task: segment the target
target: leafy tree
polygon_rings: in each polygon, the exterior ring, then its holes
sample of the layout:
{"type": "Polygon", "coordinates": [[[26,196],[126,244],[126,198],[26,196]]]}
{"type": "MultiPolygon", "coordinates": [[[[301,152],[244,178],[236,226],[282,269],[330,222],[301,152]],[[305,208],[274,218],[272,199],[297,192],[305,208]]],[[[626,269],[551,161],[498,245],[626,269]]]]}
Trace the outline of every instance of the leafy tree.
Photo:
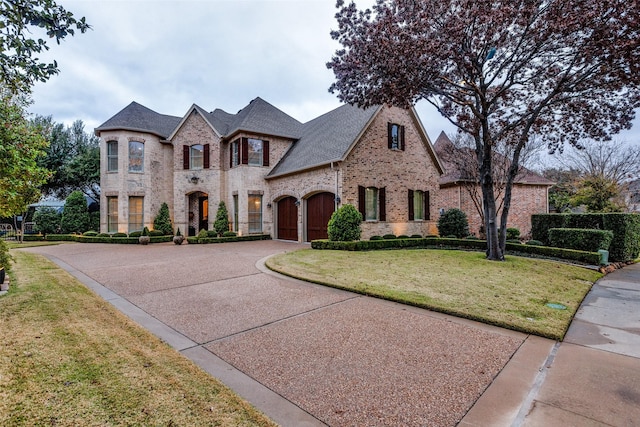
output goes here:
{"type": "Polygon", "coordinates": [[[162,231],[164,235],[173,235],[173,228],[167,203],[162,203],[161,207],[157,216],[155,217],[153,225],[154,230],[162,231]]]}
{"type": "Polygon", "coordinates": [[[64,199],[72,192],[77,190],[97,201],[100,199],[99,183],[100,179],[100,164],[99,139],[95,136],[84,131],[84,123],[80,120],[75,121],[71,126],[67,127],[60,123],[55,123],[50,116],[46,117],[36,116],[33,120],[33,124],[38,127],[45,138],[50,142],[46,151],[46,155],[39,160],[39,165],[52,171],[52,176],[42,188],[43,195],[64,199]]]}
{"type": "Polygon", "coordinates": [[[38,187],[44,183],[49,175],[49,171],[37,164],[38,159],[43,155],[47,145],[46,141],[26,119],[23,107],[17,97],[3,92],[0,108],[0,217],[8,217],[25,213],[28,205],[37,202],[41,196],[38,187]]]}
{"type": "Polygon", "coordinates": [[[439,218],[437,224],[439,235],[443,237],[454,236],[458,238],[463,238],[469,236],[469,229],[467,215],[461,210],[456,208],[452,208],[445,211],[439,218]]]}
{"type": "Polygon", "coordinates": [[[503,261],[506,242],[506,228],[513,184],[520,164],[521,153],[531,140],[539,137],[552,151],[585,138],[606,139],[623,129],[630,128],[635,115],[634,108],[640,107],[640,40],[639,9],[636,2],[595,0],[590,2],[579,0],[502,0],[490,2],[471,0],[378,0],[372,10],[359,11],[354,4],[338,0],[338,28],[331,36],[342,45],[328,64],[337,78],[330,88],[343,101],[363,107],[382,104],[410,107],[422,98],[430,103],[462,133],[472,137],[480,179],[489,259],[503,261]],[[510,166],[506,179],[503,208],[498,221],[493,179],[493,151],[500,145],[511,145],[510,166]]]}
{"type": "Polygon", "coordinates": [[[555,183],[549,190],[548,194],[550,206],[556,211],[561,213],[570,210],[572,206],[571,199],[576,194],[576,185],[581,176],[580,172],[574,169],[569,169],[549,168],[542,172],[544,176],[555,183]]]}
{"type": "Polygon", "coordinates": [[[37,37],[37,33],[48,38],[54,38],[57,44],[69,35],[73,35],[76,29],[83,33],[90,28],[83,17],[78,20],[69,12],[52,0],[20,0],[8,1],[2,0],[0,4],[0,14],[2,18],[0,28],[0,84],[15,94],[20,93],[28,93],[35,82],[44,82],[59,72],[57,62],[47,63],[41,62],[37,55],[49,49],[44,37],[37,37]]]}
{"type": "Polygon", "coordinates": [[[350,241],[359,240],[361,235],[361,229],[362,215],[352,204],[345,204],[332,213],[327,229],[329,240],[334,241],[350,241]]]}
{"type": "Polygon", "coordinates": [[[579,182],[577,190],[575,194],[570,200],[573,206],[579,206],[584,205],[588,212],[620,212],[623,210],[622,206],[613,200],[621,195],[618,184],[613,180],[600,175],[598,176],[589,176],[583,179],[579,182]]]}
{"type": "Polygon", "coordinates": [[[55,209],[51,207],[43,207],[36,210],[33,216],[33,219],[35,223],[36,231],[44,235],[58,233],[60,229],[61,220],[61,216],[59,212],[55,209]]]}
{"type": "Polygon", "coordinates": [[[218,236],[222,236],[224,232],[229,231],[229,216],[228,211],[224,202],[225,201],[220,201],[219,205],[217,210],[216,217],[213,227],[216,232],[218,236]]]}
{"type": "Polygon", "coordinates": [[[89,230],[90,222],[90,218],[87,206],[87,202],[85,196],[79,191],[73,191],[66,200],[65,203],[61,219],[61,231],[66,234],[71,233],[82,233],[89,230]]]}

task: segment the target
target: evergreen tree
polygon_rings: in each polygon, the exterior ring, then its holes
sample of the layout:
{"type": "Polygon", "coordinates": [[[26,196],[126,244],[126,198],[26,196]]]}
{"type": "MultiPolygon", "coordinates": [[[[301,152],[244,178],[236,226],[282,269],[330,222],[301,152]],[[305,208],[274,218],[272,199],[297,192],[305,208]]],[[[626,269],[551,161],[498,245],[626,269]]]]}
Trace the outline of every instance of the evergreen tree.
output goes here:
{"type": "Polygon", "coordinates": [[[162,231],[164,235],[173,235],[173,228],[167,203],[162,203],[161,207],[158,214],[155,218],[153,224],[154,230],[162,231]]]}
{"type": "Polygon", "coordinates": [[[228,212],[224,201],[221,201],[219,204],[214,225],[214,229],[218,235],[218,236],[222,236],[224,232],[229,231],[229,225],[228,212]]]}
{"type": "Polygon", "coordinates": [[[82,233],[88,230],[90,225],[90,216],[88,211],[86,198],[81,191],[73,191],[66,200],[61,220],[61,225],[62,233],[82,233]]]}

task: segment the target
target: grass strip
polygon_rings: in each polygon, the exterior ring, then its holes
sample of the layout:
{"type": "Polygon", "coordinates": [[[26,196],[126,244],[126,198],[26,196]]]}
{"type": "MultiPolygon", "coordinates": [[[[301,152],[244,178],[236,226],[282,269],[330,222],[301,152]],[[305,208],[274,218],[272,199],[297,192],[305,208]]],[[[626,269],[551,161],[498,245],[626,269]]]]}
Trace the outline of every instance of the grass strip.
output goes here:
{"type": "Polygon", "coordinates": [[[503,262],[487,261],[483,253],[448,250],[417,249],[356,252],[305,249],[277,255],[267,260],[268,267],[283,274],[313,282],[429,309],[498,326],[559,340],[563,338],[577,309],[594,282],[603,275],[593,270],[551,261],[510,256],[503,262]],[[548,303],[561,304],[568,308],[560,310],[549,307],[548,303]]]}
{"type": "Polygon", "coordinates": [[[177,352],[123,315],[68,274],[40,255],[19,251],[11,251],[15,261],[10,292],[0,299],[0,425],[113,426],[118,425],[152,425],[175,426],[200,425],[233,426],[272,426],[276,425],[230,390],[177,352]]]}

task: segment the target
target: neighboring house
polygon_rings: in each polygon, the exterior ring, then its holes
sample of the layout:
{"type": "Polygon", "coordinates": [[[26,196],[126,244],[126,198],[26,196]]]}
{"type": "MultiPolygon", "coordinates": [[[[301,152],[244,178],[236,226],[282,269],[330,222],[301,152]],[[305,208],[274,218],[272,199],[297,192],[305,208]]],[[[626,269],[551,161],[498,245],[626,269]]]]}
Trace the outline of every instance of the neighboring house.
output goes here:
{"type": "Polygon", "coordinates": [[[630,212],[640,212],[640,179],[637,179],[627,184],[623,191],[623,195],[627,207],[630,212]]]}
{"type": "Polygon", "coordinates": [[[101,139],[101,232],[133,232],[152,225],[162,203],[168,203],[174,227],[193,235],[202,229],[212,229],[218,202],[225,201],[230,214],[230,229],[240,234],[265,233],[279,239],[305,241],[327,237],[327,222],[336,208],[345,202],[356,206],[364,216],[362,238],[390,233],[398,235],[437,234],[438,211],[450,206],[440,184],[444,169],[415,111],[383,106],[365,109],[344,105],[306,123],[301,123],[259,97],[234,115],[219,109],[209,112],[194,104],[183,117],[162,115],[134,102],[94,130],[101,139]]]}
{"type": "MultiPolygon", "coordinates": [[[[473,155],[465,155],[461,148],[456,148],[446,134],[442,132],[434,143],[434,148],[444,166],[445,172],[440,179],[440,200],[444,209],[451,208],[458,208],[465,212],[468,218],[470,232],[477,236],[482,236],[484,229],[472,192],[477,195],[475,199],[481,204],[481,190],[477,184],[478,180],[464,173],[464,168],[460,165],[466,161],[458,162],[461,158],[474,163],[473,155]]],[[[513,184],[511,203],[508,218],[508,227],[518,228],[523,236],[531,235],[531,214],[548,213],[548,190],[554,183],[540,175],[522,166],[513,184]]],[[[500,207],[503,197],[502,193],[497,196],[496,204],[500,207]]],[[[476,166],[472,164],[470,168],[475,169],[476,166]]],[[[498,220],[501,213],[501,209],[498,213],[498,220]]]]}

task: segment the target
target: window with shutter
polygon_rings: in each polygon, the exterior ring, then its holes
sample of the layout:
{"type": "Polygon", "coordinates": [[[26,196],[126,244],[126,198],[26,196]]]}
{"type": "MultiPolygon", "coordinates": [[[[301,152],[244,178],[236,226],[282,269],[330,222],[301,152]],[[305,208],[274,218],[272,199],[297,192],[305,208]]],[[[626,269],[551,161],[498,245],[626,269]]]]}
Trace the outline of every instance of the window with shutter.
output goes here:
{"type": "Polygon", "coordinates": [[[394,150],[405,150],[404,134],[405,134],[404,126],[398,124],[392,123],[388,123],[388,148],[394,150]]]}
{"type": "Polygon", "coordinates": [[[385,187],[383,187],[378,189],[379,217],[379,221],[386,221],[386,191],[385,187]]]}
{"type": "Polygon", "coordinates": [[[184,145],[183,148],[183,169],[187,170],[188,169],[190,168],[190,148],[188,145],[184,145]]]}

